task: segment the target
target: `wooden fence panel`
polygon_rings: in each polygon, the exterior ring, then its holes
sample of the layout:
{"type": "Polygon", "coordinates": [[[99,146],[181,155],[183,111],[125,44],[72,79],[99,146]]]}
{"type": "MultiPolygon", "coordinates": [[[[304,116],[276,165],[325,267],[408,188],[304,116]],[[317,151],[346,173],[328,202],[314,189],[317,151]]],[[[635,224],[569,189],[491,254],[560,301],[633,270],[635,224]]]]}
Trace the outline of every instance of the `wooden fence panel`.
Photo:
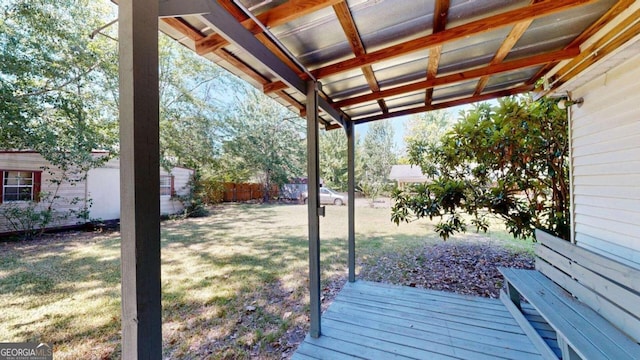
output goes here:
{"type": "MultiPolygon", "coordinates": [[[[263,185],[256,183],[223,183],[224,189],[222,198],[224,202],[242,202],[254,200],[263,200],[263,185]]],[[[279,187],[273,183],[269,192],[270,199],[273,199],[277,198],[279,194],[279,187]]]]}
{"type": "Polygon", "coordinates": [[[236,201],[236,197],[235,184],[233,183],[224,183],[224,192],[223,201],[226,202],[232,202],[236,201]]]}

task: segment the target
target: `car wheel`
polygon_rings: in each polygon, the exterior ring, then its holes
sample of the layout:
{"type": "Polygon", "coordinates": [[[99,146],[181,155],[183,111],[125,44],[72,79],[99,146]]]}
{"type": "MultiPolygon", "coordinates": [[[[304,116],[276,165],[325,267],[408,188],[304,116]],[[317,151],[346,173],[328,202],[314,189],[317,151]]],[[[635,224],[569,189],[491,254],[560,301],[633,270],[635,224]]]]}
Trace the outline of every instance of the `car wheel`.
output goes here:
{"type": "Polygon", "coordinates": [[[343,205],[343,201],[340,199],[335,199],[334,204],[338,206],[342,206],[343,205]]]}

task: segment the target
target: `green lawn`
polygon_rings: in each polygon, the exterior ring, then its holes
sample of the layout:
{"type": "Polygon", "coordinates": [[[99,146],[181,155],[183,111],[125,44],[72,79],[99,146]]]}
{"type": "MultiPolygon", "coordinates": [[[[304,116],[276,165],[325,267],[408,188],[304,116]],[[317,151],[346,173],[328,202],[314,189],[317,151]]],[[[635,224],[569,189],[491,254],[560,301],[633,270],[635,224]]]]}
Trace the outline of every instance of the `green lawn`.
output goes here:
{"type": "MultiPolygon", "coordinates": [[[[307,207],[300,205],[226,205],[214,208],[210,217],[164,222],[162,226],[163,333],[165,358],[199,358],[228,359],[247,358],[280,359],[283,353],[289,354],[304,335],[308,325],[307,256],[307,207]]],[[[27,242],[0,243],[0,342],[35,341],[54,342],[55,359],[102,358],[119,358],[120,323],[120,260],[119,234],[66,233],[27,242]]],[[[419,221],[398,226],[389,222],[389,208],[356,208],[357,254],[360,259],[380,256],[388,252],[407,251],[440,241],[433,233],[431,221],[419,221]]],[[[327,217],[321,219],[321,243],[324,291],[328,300],[335,294],[335,286],[344,280],[346,273],[347,207],[327,206],[327,217]]],[[[532,242],[512,240],[500,230],[486,235],[467,234],[448,241],[482,241],[504,245],[520,250],[530,251],[532,242]]]]}

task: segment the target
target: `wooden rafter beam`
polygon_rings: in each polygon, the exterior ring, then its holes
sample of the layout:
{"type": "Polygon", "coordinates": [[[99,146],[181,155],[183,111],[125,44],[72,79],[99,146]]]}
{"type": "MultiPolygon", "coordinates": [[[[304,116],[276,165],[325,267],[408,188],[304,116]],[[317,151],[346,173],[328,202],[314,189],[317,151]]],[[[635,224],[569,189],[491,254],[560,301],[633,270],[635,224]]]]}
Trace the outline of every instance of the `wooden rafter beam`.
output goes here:
{"type": "MultiPolygon", "coordinates": [[[[219,49],[214,51],[215,54],[232,65],[232,66],[241,71],[251,78],[260,85],[264,86],[268,84],[269,80],[264,77],[234,55],[225,49],[219,49]]],[[[178,18],[162,18],[160,20],[177,30],[187,37],[195,41],[196,41],[205,37],[201,32],[193,28],[182,20],[178,18]]],[[[300,112],[305,108],[305,106],[283,91],[278,91],[277,95],[300,112]]]]}
{"type": "MultiPolygon", "coordinates": [[[[215,30],[237,46],[245,50],[248,55],[255,61],[259,63],[297,92],[303,94],[307,94],[307,82],[302,79],[284,62],[266,46],[262,43],[250,32],[246,29],[222,6],[215,1],[211,3],[211,13],[202,15],[203,18],[210,23],[215,30]]],[[[321,97],[318,100],[319,107],[331,118],[344,125],[348,117],[325,99],[321,97]]]]}
{"type": "Polygon", "coordinates": [[[538,3],[477,20],[433,34],[415,39],[360,56],[311,71],[314,76],[319,79],[385,60],[401,56],[410,53],[440,45],[463,38],[487,32],[502,27],[528,20],[542,17],[590,3],[597,0],[557,0],[538,3]]]}
{"type": "MultiPolygon", "coordinates": [[[[363,44],[349,8],[346,1],[342,1],[332,6],[350,44],[355,56],[361,56],[366,54],[366,50],[363,44]]],[[[380,88],[371,65],[365,65],[361,69],[371,90],[374,92],[380,91],[380,88]]],[[[388,112],[388,107],[383,99],[379,99],[378,103],[383,113],[388,112]]]]}
{"type": "MultiPolygon", "coordinates": [[[[290,0],[268,11],[262,13],[257,16],[258,20],[267,27],[275,27],[286,23],[319,10],[326,7],[333,5],[343,0],[290,0]]],[[[203,38],[196,42],[196,52],[201,55],[223,47],[229,44],[227,40],[218,34],[213,34],[203,38]]],[[[262,29],[252,20],[244,16],[238,21],[248,30],[254,34],[258,34],[262,33],[262,29]]],[[[229,5],[233,6],[230,1],[219,1],[229,12],[229,5]]]]}
{"type": "Polygon", "coordinates": [[[353,124],[359,124],[386,119],[395,117],[408,115],[441,109],[468,104],[481,101],[486,101],[491,99],[514,95],[524,93],[532,90],[534,85],[524,85],[515,88],[488,93],[477,96],[473,96],[465,98],[447,101],[431,105],[427,105],[400,111],[393,112],[352,120],[353,124]]]}
{"type": "MultiPolygon", "coordinates": [[[[227,62],[247,75],[259,84],[264,86],[269,83],[269,80],[264,77],[234,55],[224,49],[217,49],[214,53],[227,62]]],[[[196,41],[205,37],[201,32],[193,28],[188,24],[179,18],[162,18],[161,21],[177,30],[187,37],[195,41],[196,41]]]]}
{"type": "Polygon", "coordinates": [[[558,51],[500,63],[481,68],[464,71],[428,80],[388,89],[335,102],[334,106],[340,108],[388,97],[400,95],[425,89],[431,87],[448,85],[470,80],[484,76],[497,74],[540,65],[555,61],[572,58],[580,54],[580,50],[576,48],[558,51]]]}
{"type": "Polygon", "coordinates": [[[270,83],[263,86],[263,92],[268,94],[269,93],[285,89],[287,88],[287,85],[280,81],[277,81],[270,83]]]}
{"type": "MultiPolygon", "coordinates": [[[[506,58],[520,38],[522,37],[533,21],[533,18],[525,21],[515,24],[497,51],[489,65],[494,65],[501,62],[506,58]]],[[[482,76],[479,80],[475,90],[474,95],[480,95],[484,90],[491,76],[482,76]]],[[[542,1],[540,0],[532,0],[531,4],[542,1]]]]}
{"type": "Polygon", "coordinates": [[[573,59],[559,70],[552,78],[551,90],[558,88],[561,85],[571,79],[609,54],[628,41],[640,34],[640,10],[637,10],[602,38],[595,42],[584,50],[581,54],[573,59]]]}
{"type": "MultiPolygon", "coordinates": [[[[448,19],[448,13],[450,5],[450,0],[437,0],[434,6],[433,25],[433,29],[432,33],[438,33],[445,30],[448,19]]],[[[442,45],[438,45],[431,48],[429,54],[429,59],[427,67],[427,75],[426,79],[428,80],[436,78],[439,66],[442,49],[442,45]]],[[[425,93],[425,105],[431,104],[433,97],[433,88],[428,88],[425,93]]]]}
{"type": "MultiPolygon", "coordinates": [[[[502,62],[506,57],[518,41],[526,31],[532,22],[532,20],[529,20],[516,24],[512,29],[494,56],[494,57],[490,63],[490,65],[494,65],[502,62]]],[[[488,82],[491,77],[487,75],[480,78],[476,87],[474,94],[477,95],[481,94],[488,82]]]]}
{"type": "MultiPolygon", "coordinates": [[[[619,0],[616,4],[611,7],[603,16],[586,29],[568,45],[565,48],[580,46],[585,41],[594,35],[598,31],[604,27],[635,2],[635,0],[619,0]]],[[[528,84],[535,84],[539,79],[550,71],[554,67],[559,63],[555,62],[547,65],[541,69],[533,76],[529,79],[528,84]]]]}
{"type": "Polygon", "coordinates": [[[262,33],[256,35],[256,38],[270,50],[284,63],[292,70],[303,80],[309,80],[308,75],[293,62],[289,56],[284,53],[271,39],[262,33]]]}
{"type": "MultiPolygon", "coordinates": [[[[283,62],[303,80],[308,80],[309,78],[305,72],[301,69],[268,37],[262,31],[262,29],[231,1],[223,1],[219,4],[234,17],[238,22],[248,24],[253,27],[258,29],[258,31],[252,31],[258,40],[269,49],[283,62]]],[[[286,3],[288,6],[278,7],[261,15],[263,20],[270,15],[274,18],[276,24],[282,21],[296,18],[290,14],[286,14],[286,12],[292,10],[298,5],[300,0],[286,3]]],[[[216,52],[219,50],[223,50],[228,41],[218,34],[213,34],[207,37],[213,36],[223,39],[223,45],[211,51],[216,52]]],[[[208,38],[204,37],[196,42],[196,53],[198,48],[198,44],[208,38]]]]}
{"type": "Polygon", "coordinates": [[[195,29],[185,22],[178,18],[162,18],[160,20],[175,29],[181,33],[186,37],[194,41],[196,41],[204,37],[201,32],[195,29]]]}

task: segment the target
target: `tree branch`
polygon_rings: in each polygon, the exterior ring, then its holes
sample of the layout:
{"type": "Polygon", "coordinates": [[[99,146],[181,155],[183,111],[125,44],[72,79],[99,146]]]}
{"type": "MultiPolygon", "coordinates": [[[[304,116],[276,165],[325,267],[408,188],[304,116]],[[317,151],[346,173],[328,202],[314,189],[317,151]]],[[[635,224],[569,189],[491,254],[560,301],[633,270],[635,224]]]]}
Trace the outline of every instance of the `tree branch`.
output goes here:
{"type": "Polygon", "coordinates": [[[94,70],[99,66],[99,63],[96,63],[88,69],[79,75],[53,88],[39,90],[34,92],[19,95],[15,96],[16,99],[20,99],[25,97],[36,96],[44,94],[55,91],[59,91],[68,85],[75,82],[79,80],[94,70]]]}

